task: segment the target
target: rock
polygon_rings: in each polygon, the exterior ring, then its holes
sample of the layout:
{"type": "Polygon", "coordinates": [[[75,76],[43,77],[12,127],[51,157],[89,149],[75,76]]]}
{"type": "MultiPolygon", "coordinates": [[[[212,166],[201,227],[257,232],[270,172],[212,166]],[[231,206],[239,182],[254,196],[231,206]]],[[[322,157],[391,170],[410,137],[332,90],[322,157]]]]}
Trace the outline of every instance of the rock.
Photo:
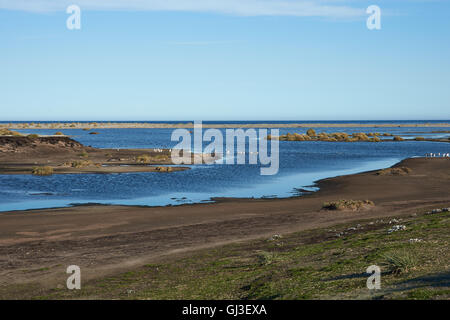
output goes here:
{"type": "Polygon", "coordinates": [[[390,233],[398,231],[406,230],[407,229],[405,225],[395,225],[387,231],[389,232],[387,233],[390,233]]]}

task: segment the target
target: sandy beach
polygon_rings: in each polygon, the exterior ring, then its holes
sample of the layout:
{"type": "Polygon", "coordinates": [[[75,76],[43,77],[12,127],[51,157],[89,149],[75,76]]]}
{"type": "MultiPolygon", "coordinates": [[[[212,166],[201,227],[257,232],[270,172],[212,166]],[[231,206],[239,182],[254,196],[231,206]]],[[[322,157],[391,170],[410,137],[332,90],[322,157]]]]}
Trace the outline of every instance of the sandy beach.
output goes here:
{"type": "Polygon", "coordinates": [[[450,207],[450,192],[448,186],[450,175],[450,160],[442,158],[416,158],[404,160],[394,167],[410,167],[411,173],[404,175],[378,175],[374,172],[367,172],[317,181],[320,191],[305,196],[282,199],[216,199],[217,203],[159,207],[111,206],[90,205],[40,210],[4,212],[0,213],[2,232],[0,236],[0,275],[2,290],[8,291],[11,286],[30,282],[39,283],[44,288],[52,287],[64,280],[66,276],[58,266],[76,264],[84,269],[83,279],[92,279],[137,267],[146,263],[161,261],[187,255],[196,250],[267,237],[276,234],[284,234],[360,220],[399,216],[437,207],[450,207]],[[375,203],[374,207],[359,211],[332,211],[322,210],[322,203],[339,199],[369,199],[375,203]]]}

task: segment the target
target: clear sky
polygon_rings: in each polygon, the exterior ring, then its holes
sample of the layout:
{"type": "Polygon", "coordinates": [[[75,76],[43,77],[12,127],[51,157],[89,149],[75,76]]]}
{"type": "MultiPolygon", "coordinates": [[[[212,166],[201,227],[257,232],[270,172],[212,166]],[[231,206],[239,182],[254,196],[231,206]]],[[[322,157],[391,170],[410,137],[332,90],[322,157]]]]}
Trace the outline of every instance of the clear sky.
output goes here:
{"type": "Polygon", "coordinates": [[[110,0],[0,0],[0,120],[321,120],[450,119],[450,1],[446,0],[349,0],[239,0],[110,0]],[[81,30],[67,30],[65,21],[70,16],[64,11],[69,4],[78,4],[81,8],[81,30]],[[381,9],[381,30],[367,30],[365,9],[370,5],[378,5],[381,9]]]}

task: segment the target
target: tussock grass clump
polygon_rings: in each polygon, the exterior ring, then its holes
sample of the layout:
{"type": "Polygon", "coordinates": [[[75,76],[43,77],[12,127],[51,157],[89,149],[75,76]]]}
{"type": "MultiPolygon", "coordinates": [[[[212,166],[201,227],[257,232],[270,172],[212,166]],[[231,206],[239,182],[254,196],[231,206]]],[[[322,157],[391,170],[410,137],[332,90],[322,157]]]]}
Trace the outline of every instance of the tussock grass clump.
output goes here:
{"type": "Polygon", "coordinates": [[[394,274],[398,275],[403,273],[407,273],[411,270],[415,269],[417,265],[417,259],[412,254],[405,250],[397,250],[383,255],[384,263],[383,261],[382,266],[386,268],[388,272],[394,274]]]}
{"type": "Polygon", "coordinates": [[[313,137],[316,136],[316,133],[314,129],[310,128],[311,129],[308,129],[306,133],[309,137],[313,137]]]}
{"type": "Polygon", "coordinates": [[[369,137],[364,133],[360,132],[361,133],[356,133],[352,134],[352,137],[358,141],[370,141],[369,137]]]}
{"type": "Polygon", "coordinates": [[[413,140],[418,141],[425,141],[425,138],[423,137],[417,137],[413,140]]]}
{"type": "Polygon", "coordinates": [[[33,175],[42,176],[48,176],[53,174],[53,168],[49,166],[45,166],[41,167],[35,167],[32,169],[32,173],[33,175]]]}
{"type": "Polygon", "coordinates": [[[383,133],[383,136],[394,136],[390,133],[383,133]]]}
{"type": "Polygon", "coordinates": [[[396,167],[392,168],[387,168],[376,172],[377,175],[406,175],[411,173],[412,171],[413,170],[408,167],[396,167]]]}
{"type": "Polygon", "coordinates": [[[139,155],[138,157],[137,155],[136,162],[138,163],[142,163],[146,164],[150,163],[151,157],[148,155],[139,155]]]}
{"type": "Polygon", "coordinates": [[[334,138],[339,141],[346,141],[349,137],[350,136],[346,133],[341,132],[337,132],[332,134],[333,138],[334,138]]]}
{"type": "Polygon", "coordinates": [[[347,200],[343,199],[337,201],[327,202],[323,203],[323,204],[322,208],[328,210],[350,210],[354,211],[358,210],[375,205],[373,201],[367,200],[347,200]]]}
{"type": "Polygon", "coordinates": [[[4,128],[1,128],[0,131],[0,136],[4,135],[11,136],[21,136],[23,135],[18,132],[14,131],[4,128]]]}
{"type": "Polygon", "coordinates": [[[155,168],[156,171],[161,172],[172,172],[173,170],[173,168],[171,167],[165,167],[159,166],[155,168]]]}
{"type": "Polygon", "coordinates": [[[338,142],[380,142],[382,141],[378,136],[382,134],[378,133],[373,133],[369,134],[371,137],[364,133],[355,133],[350,136],[349,134],[342,132],[330,133],[322,132],[318,134],[312,129],[310,129],[307,134],[303,134],[295,133],[294,134],[288,133],[279,137],[275,137],[268,135],[266,139],[277,139],[281,141],[315,141],[338,142]]]}
{"type": "Polygon", "coordinates": [[[270,252],[264,251],[260,250],[262,251],[257,252],[256,257],[257,261],[260,266],[265,266],[269,265],[273,263],[275,259],[275,254],[270,252]]]}
{"type": "Polygon", "coordinates": [[[97,132],[89,132],[90,135],[96,135],[100,133],[97,132]]]}
{"type": "Polygon", "coordinates": [[[393,141],[404,141],[404,139],[402,137],[398,136],[394,136],[393,141]]]}
{"type": "Polygon", "coordinates": [[[58,131],[59,132],[54,133],[54,135],[65,135],[63,133],[58,131]]]}
{"type": "Polygon", "coordinates": [[[78,161],[74,161],[66,163],[65,164],[65,165],[73,168],[82,168],[87,167],[93,165],[93,162],[90,160],[76,160],[78,161]]]}
{"type": "Polygon", "coordinates": [[[84,157],[85,158],[89,157],[89,155],[84,149],[79,155],[80,157],[84,157]]]}
{"type": "Polygon", "coordinates": [[[26,136],[31,139],[35,139],[39,138],[39,135],[35,134],[30,134],[26,136]]]}

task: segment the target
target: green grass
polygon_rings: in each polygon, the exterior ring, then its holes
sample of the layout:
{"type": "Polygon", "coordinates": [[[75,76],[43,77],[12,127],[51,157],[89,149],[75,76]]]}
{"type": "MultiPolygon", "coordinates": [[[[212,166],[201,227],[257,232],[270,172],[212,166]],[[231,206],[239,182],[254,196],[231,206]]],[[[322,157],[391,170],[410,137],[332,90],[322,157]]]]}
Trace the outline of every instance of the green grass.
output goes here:
{"type": "Polygon", "coordinates": [[[349,299],[376,299],[381,297],[385,299],[450,299],[449,276],[450,213],[435,214],[403,217],[401,223],[407,225],[407,230],[390,233],[386,232],[392,225],[388,221],[372,220],[291,234],[204,250],[186,257],[158,264],[149,264],[126,272],[84,283],[81,290],[76,292],[63,289],[54,289],[30,298],[61,299],[95,298],[112,299],[349,299]],[[381,290],[369,291],[366,286],[367,274],[365,274],[367,267],[374,264],[380,266],[382,271],[381,290]],[[419,242],[410,242],[415,238],[423,240],[419,242]]]}

